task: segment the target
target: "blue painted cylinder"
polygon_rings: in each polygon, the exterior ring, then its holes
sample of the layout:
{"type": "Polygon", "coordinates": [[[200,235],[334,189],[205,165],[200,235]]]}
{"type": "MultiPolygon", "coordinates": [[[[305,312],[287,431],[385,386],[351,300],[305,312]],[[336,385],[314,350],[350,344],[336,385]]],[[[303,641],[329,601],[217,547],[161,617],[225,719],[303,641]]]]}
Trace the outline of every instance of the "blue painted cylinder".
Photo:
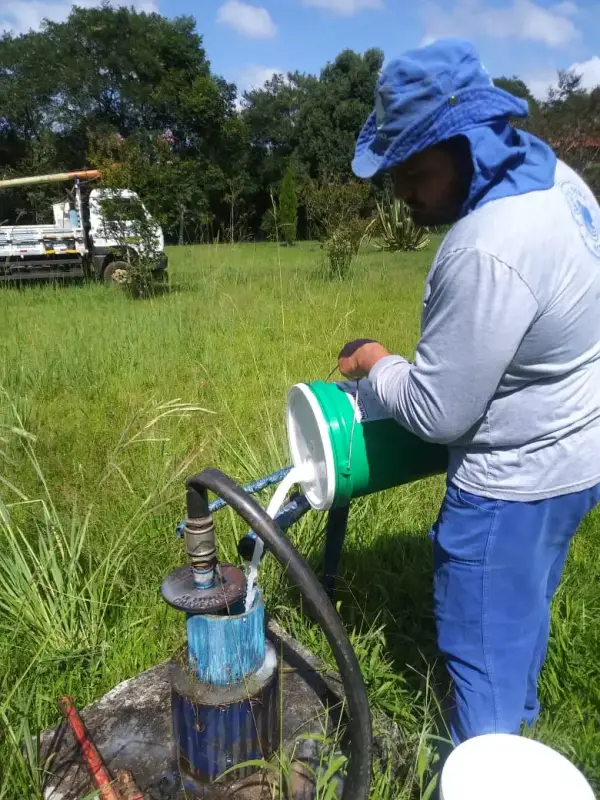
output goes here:
{"type": "Polygon", "coordinates": [[[179,768],[186,785],[211,783],[228,769],[236,768],[234,774],[227,776],[224,780],[239,779],[256,772],[257,766],[237,767],[248,761],[270,758],[279,745],[279,687],[276,652],[272,644],[267,642],[265,659],[259,670],[240,684],[221,688],[203,684],[174,661],[171,666],[171,699],[173,734],[179,768]]]}
{"type": "Polygon", "coordinates": [[[258,591],[255,602],[250,612],[225,615],[187,615],[187,632],[189,668],[200,681],[219,687],[223,687],[241,683],[263,665],[265,658],[265,635],[264,602],[258,591]]]}

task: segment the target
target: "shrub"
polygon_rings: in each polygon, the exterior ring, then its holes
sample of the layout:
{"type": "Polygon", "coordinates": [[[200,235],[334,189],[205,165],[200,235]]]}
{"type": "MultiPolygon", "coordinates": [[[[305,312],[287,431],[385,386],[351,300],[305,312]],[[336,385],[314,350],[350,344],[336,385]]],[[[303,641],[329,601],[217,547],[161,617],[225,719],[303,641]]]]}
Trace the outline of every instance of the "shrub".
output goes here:
{"type": "Polygon", "coordinates": [[[324,247],[327,259],[327,269],[324,277],[331,279],[343,279],[347,277],[351,270],[353,259],[357,254],[361,246],[370,235],[370,229],[373,223],[372,221],[357,218],[353,218],[339,225],[324,242],[324,247]]]}
{"type": "Polygon", "coordinates": [[[107,235],[116,241],[117,247],[112,250],[113,258],[126,264],[127,268],[116,272],[113,279],[114,283],[129,291],[134,297],[146,297],[154,293],[156,286],[152,271],[160,256],[155,220],[148,214],[139,198],[128,198],[125,202],[118,195],[113,198],[109,195],[99,201],[105,218],[104,227],[107,235]]]}
{"type": "Polygon", "coordinates": [[[352,251],[353,255],[358,254],[359,248],[370,241],[371,233],[375,220],[371,220],[358,217],[355,217],[348,220],[343,227],[345,228],[351,243],[352,251]]]}
{"type": "Polygon", "coordinates": [[[343,183],[338,176],[330,176],[318,181],[308,179],[303,188],[303,198],[310,223],[325,252],[326,262],[324,277],[342,279],[349,274],[353,259],[368,236],[373,223],[365,215],[372,190],[368,183],[351,180],[343,183]]]}
{"type": "Polygon", "coordinates": [[[372,189],[368,182],[349,181],[344,183],[338,176],[328,176],[319,181],[309,180],[305,183],[303,191],[303,198],[310,224],[319,240],[323,242],[327,240],[344,225],[353,224],[349,221],[365,216],[372,189]]]}
{"type": "Polygon", "coordinates": [[[325,277],[343,279],[349,274],[353,256],[353,247],[348,228],[341,226],[334,231],[324,244],[327,260],[327,269],[325,277]]]}

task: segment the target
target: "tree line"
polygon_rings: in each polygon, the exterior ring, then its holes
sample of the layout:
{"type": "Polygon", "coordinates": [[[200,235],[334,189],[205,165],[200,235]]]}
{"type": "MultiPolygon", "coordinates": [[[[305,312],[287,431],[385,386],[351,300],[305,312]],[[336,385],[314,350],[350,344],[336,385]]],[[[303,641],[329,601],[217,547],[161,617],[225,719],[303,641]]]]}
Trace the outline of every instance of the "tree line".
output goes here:
{"type": "MultiPolygon", "coordinates": [[[[283,239],[315,236],[330,206],[339,214],[340,197],[350,198],[354,212],[366,214],[376,203],[370,187],[356,186],[350,168],[356,137],[373,104],[375,84],[385,56],[379,48],[360,53],[345,49],[317,75],[296,72],[275,76],[262,87],[240,94],[235,86],[213,72],[193,17],[172,18],[104,5],[98,8],[74,8],[65,22],[45,21],[39,31],[16,36],[6,33],[0,38],[0,175],[6,178],[94,167],[113,170],[113,176],[139,192],[172,243],[272,237],[283,212],[283,239]]],[[[600,88],[584,92],[577,74],[558,72],[557,85],[542,102],[535,99],[519,77],[497,77],[496,84],[529,101],[531,117],[519,124],[550,142],[558,154],[582,174],[600,196],[600,88]]],[[[65,191],[56,186],[36,186],[0,192],[0,222],[50,222],[50,203],[65,191]]]]}

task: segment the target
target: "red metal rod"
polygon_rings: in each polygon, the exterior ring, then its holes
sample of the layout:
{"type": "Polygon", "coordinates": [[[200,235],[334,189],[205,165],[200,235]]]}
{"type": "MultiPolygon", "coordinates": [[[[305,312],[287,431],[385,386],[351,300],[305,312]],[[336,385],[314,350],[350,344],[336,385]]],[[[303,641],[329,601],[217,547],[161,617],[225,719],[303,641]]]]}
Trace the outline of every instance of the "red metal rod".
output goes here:
{"type": "Polygon", "coordinates": [[[98,751],[91,739],[89,732],[74,705],[73,698],[64,696],[59,699],[59,707],[69,723],[95,787],[100,790],[100,797],[104,800],[121,800],[120,796],[111,785],[112,781],[110,774],[106,768],[98,751]]]}

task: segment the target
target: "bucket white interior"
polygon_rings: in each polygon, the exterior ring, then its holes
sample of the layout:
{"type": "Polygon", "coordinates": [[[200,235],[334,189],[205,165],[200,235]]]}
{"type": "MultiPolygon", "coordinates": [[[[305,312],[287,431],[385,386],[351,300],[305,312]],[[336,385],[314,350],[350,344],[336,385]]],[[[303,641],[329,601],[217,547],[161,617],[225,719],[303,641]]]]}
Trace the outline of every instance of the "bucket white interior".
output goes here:
{"type": "Polygon", "coordinates": [[[298,384],[291,387],[287,396],[286,421],[289,447],[293,465],[299,472],[298,480],[307,499],[312,507],[317,510],[326,510],[332,506],[335,495],[335,473],[333,452],[329,434],[329,427],[316,398],[308,385],[298,384]]]}
{"type": "Polygon", "coordinates": [[[581,772],[569,761],[560,754],[539,742],[515,735],[491,734],[469,739],[457,747],[448,758],[442,771],[440,786],[440,800],[594,800],[594,793],[581,772]]]}

